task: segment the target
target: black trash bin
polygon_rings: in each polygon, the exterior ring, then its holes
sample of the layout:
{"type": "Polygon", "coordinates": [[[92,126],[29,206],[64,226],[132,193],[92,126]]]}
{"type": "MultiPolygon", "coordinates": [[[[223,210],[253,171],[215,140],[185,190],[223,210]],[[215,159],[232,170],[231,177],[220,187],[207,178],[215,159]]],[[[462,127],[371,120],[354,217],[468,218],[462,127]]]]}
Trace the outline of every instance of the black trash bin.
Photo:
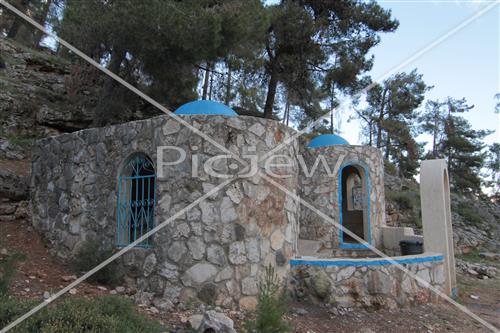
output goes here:
{"type": "Polygon", "coordinates": [[[423,253],[423,243],[419,241],[413,240],[403,240],[399,242],[400,246],[402,256],[407,255],[412,255],[419,254],[423,253]]]}

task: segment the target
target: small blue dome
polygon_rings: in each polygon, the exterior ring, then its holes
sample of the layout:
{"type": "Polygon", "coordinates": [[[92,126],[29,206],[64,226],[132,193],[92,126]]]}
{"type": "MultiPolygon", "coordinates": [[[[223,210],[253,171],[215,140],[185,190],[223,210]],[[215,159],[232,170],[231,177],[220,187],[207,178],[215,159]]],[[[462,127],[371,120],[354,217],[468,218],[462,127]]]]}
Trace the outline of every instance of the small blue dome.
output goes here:
{"type": "Polygon", "coordinates": [[[216,115],[233,116],[237,116],[237,113],[227,106],[221,103],[213,101],[207,100],[199,100],[195,101],[189,102],[179,107],[175,112],[175,114],[180,115],[216,115]]]}
{"type": "Polygon", "coordinates": [[[339,136],[335,134],[323,134],[317,136],[311,140],[308,146],[310,148],[317,148],[325,146],[338,145],[349,145],[349,142],[340,136],[339,136]]]}

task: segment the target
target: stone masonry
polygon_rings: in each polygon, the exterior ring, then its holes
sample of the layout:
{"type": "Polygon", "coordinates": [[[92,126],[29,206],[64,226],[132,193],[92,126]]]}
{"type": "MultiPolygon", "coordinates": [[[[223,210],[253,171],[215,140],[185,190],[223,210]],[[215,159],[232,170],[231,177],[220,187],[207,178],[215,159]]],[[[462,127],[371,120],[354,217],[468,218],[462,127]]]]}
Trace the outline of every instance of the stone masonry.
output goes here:
{"type": "MultiPolygon", "coordinates": [[[[195,207],[153,236],[153,247],[133,249],[122,258],[121,263],[127,283],[138,290],[137,299],[141,302],[176,302],[194,299],[227,307],[253,308],[256,303],[258,277],[265,265],[272,264],[283,279],[287,275],[297,233],[298,207],[292,198],[258,177],[238,179],[195,207]]],[[[106,249],[114,247],[116,227],[117,179],[122,162],[133,152],[144,152],[156,163],[158,146],[174,145],[188,151],[184,163],[164,167],[164,178],[157,177],[157,192],[156,221],[157,225],[223,181],[206,173],[200,166],[197,179],[191,176],[193,158],[196,153],[200,165],[210,157],[221,154],[217,148],[167,116],[105,128],[96,128],[39,140],[33,152],[32,201],[35,227],[43,232],[59,257],[68,258],[74,256],[87,239],[98,239],[106,249]]],[[[294,131],[277,122],[249,117],[196,116],[184,119],[237,154],[250,154],[253,146],[259,157],[281,142],[294,131]]],[[[297,186],[297,166],[294,162],[287,170],[274,170],[290,174],[288,178],[279,179],[280,183],[293,192],[297,186]]],[[[231,172],[235,162],[229,159],[222,159],[213,165],[217,172],[231,172]]],[[[293,143],[280,152],[295,161],[297,146],[293,143]]],[[[170,161],[178,159],[165,152],[164,160],[170,161]]]]}

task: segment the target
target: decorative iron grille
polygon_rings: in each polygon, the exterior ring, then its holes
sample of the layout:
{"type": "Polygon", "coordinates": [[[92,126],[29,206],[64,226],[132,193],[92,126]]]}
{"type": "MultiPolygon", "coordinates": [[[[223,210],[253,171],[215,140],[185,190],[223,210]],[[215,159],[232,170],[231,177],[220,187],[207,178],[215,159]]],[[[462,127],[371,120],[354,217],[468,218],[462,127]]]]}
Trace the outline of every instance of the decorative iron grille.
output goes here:
{"type": "MultiPolygon", "coordinates": [[[[142,154],[136,154],[129,158],[124,167],[118,179],[118,196],[117,219],[117,245],[123,247],[133,242],[149,231],[154,227],[154,219],[156,184],[156,176],[153,164],[149,158],[142,154]]],[[[151,247],[150,237],[136,246],[143,247],[151,247]]]]}

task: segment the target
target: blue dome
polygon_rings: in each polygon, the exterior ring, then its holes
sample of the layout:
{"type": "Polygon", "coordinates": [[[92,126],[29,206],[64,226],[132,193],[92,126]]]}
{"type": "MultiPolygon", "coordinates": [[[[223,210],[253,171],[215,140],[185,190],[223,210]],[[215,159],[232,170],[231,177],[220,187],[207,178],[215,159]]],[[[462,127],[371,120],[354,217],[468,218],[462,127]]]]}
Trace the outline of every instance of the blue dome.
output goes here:
{"type": "Polygon", "coordinates": [[[310,148],[317,148],[326,146],[337,145],[349,145],[349,142],[343,138],[335,134],[324,134],[317,136],[311,140],[308,146],[310,148]]]}
{"type": "Polygon", "coordinates": [[[175,114],[180,115],[216,115],[233,116],[237,116],[237,113],[227,106],[221,103],[213,101],[207,100],[200,100],[196,101],[189,102],[179,107],[175,112],[175,114]]]}

